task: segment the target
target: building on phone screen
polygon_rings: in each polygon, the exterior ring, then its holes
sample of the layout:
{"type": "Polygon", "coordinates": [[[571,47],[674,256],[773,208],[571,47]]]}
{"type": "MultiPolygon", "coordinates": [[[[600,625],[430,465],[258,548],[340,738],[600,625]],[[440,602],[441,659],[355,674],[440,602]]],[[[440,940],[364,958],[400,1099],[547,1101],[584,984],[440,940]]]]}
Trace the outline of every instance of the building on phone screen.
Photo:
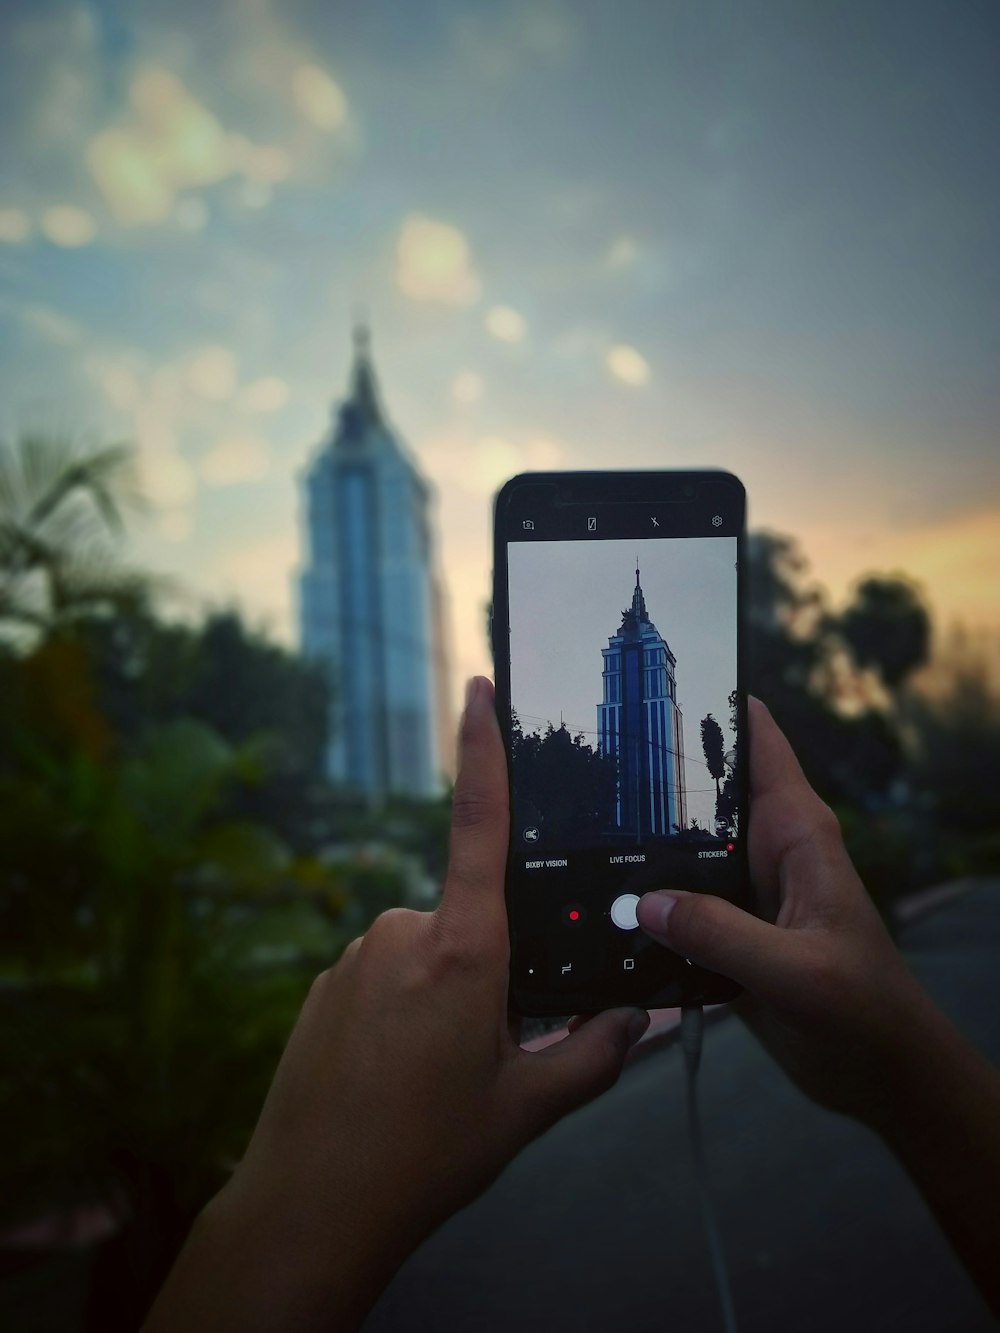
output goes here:
{"type": "Polygon", "coordinates": [[[616,823],[620,832],[640,841],[651,836],[667,836],[683,830],[687,824],[682,719],[676,697],[675,656],[648,616],[638,567],[631,605],[622,614],[622,623],[603,650],[603,701],[597,705],[600,753],[617,757],[618,772],[616,823]]]}
{"type": "Polygon", "coordinates": [[[439,794],[450,748],[442,586],[435,555],[431,517],[433,494],[404,445],[389,425],[380,400],[366,327],[354,331],[354,362],[348,395],[307,469],[304,485],[306,554],[300,581],[300,629],[303,654],[330,666],[332,717],[327,769],[332,780],[378,803],[391,793],[427,797],[439,794]]]}

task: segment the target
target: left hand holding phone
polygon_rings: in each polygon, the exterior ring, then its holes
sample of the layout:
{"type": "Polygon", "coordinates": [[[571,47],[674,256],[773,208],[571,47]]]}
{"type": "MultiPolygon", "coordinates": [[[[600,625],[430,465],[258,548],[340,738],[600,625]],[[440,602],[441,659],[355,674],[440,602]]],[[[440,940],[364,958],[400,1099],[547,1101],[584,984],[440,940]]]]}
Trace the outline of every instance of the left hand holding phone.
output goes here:
{"type": "Polygon", "coordinates": [[[441,1223],[484,1191],[522,1147],[565,1115],[615,1084],[628,1051],[649,1024],[645,1011],[628,1008],[602,1012],[575,1033],[541,1052],[527,1054],[518,1044],[519,1021],[508,1011],[508,944],[504,876],[509,824],[507,771],[490,682],[480,676],[470,682],[460,734],[460,769],[454,795],[450,862],[441,902],[433,913],[396,908],[381,915],[314,984],[288,1042],[245,1157],[226,1186],[205,1208],[145,1325],[146,1332],[216,1330],[357,1329],[401,1262],[441,1223]]]}

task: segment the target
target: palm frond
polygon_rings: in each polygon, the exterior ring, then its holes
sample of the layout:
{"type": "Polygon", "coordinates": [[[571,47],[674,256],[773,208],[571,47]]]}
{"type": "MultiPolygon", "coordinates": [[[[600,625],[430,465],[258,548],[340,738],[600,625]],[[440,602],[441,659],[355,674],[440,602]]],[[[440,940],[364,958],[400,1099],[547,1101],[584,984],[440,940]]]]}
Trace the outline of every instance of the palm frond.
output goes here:
{"type": "Polygon", "coordinates": [[[123,513],[142,504],[136,485],[133,450],[124,444],[87,448],[70,437],[28,432],[14,442],[0,442],[0,620],[55,623],[103,607],[143,605],[153,590],[150,580],[137,571],[120,566],[114,548],[124,529],[123,513]]]}

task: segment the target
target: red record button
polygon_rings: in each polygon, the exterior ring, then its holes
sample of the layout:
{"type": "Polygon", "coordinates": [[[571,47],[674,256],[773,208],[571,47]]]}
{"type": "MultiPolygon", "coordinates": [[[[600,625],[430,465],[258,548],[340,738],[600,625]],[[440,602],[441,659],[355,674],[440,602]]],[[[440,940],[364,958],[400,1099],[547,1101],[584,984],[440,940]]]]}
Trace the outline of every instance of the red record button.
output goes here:
{"type": "Polygon", "coordinates": [[[583,907],[578,904],[569,904],[562,909],[561,916],[564,923],[568,925],[578,925],[582,923],[585,917],[585,913],[583,907]]]}

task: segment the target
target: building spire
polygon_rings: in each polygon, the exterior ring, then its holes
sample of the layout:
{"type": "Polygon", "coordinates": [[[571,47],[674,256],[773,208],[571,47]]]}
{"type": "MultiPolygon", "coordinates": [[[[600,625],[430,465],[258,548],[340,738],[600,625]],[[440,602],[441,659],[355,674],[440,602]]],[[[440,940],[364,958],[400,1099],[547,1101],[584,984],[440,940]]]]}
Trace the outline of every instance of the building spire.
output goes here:
{"type": "Polygon", "coordinates": [[[355,321],[352,333],[354,349],[354,358],[348,398],[350,403],[367,423],[380,425],[384,424],[376,379],[371,357],[371,334],[367,322],[360,318],[355,321]]]}
{"type": "Polygon", "coordinates": [[[636,581],[632,603],[632,610],[637,622],[648,621],[648,615],[640,582],[640,573],[637,556],[636,581]]]}

